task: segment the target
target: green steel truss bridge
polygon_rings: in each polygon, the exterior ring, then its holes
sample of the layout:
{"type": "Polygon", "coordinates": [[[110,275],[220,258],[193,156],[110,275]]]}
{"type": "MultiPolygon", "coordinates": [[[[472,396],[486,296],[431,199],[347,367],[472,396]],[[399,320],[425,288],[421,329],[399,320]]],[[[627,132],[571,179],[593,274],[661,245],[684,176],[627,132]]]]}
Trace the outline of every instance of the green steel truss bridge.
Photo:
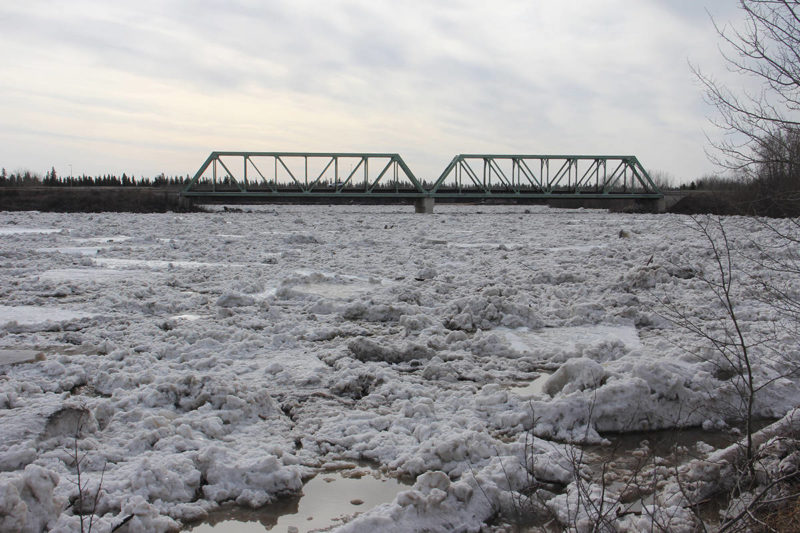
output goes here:
{"type": "Polygon", "coordinates": [[[398,154],[382,153],[226,152],[216,151],[211,153],[182,191],[181,196],[200,201],[233,201],[303,200],[311,198],[365,200],[374,199],[466,201],[479,201],[488,199],[511,200],[622,200],[660,200],[663,195],[635,156],[539,155],[460,154],[454,157],[438,178],[430,182],[418,179],[398,154]]]}
{"type": "Polygon", "coordinates": [[[401,198],[419,198],[427,196],[427,191],[398,154],[364,153],[307,153],[285,152],[212,152],[182,192],[183,196],[224,198],[243,197],[343,197],[356,198],[377,195],[388,195],[401,198]]]}

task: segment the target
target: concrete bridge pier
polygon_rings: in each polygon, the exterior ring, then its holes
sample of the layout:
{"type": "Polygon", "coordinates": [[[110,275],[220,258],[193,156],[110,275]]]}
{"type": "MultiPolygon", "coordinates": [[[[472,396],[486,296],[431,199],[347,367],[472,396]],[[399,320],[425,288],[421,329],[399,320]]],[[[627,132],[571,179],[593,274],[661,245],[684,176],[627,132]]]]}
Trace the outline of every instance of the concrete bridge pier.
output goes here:
{"type": "Polygon", "coordinates": [[[435,201],[433,197],[425,197],[416,199],[415,204],[415,213],[424,214],[433,214],[434,210],[435,201]]]}
{"type": "Polygon", "coordinates": [[[188,211],[193,209],[194,205],[194,199],[179,193],[178,200],[178,204],[180,208],[188,211]]]}

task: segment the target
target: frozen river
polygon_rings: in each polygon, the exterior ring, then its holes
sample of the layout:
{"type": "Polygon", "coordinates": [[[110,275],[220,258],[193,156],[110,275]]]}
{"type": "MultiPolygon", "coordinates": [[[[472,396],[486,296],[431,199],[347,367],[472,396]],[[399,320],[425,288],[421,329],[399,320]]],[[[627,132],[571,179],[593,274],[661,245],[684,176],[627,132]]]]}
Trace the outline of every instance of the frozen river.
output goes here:
{"type": "MultiPolygon", "coordinates": [[[[639,215],[515,206],[439,206],[435,215],[415,215],[408,206],[259,206],[250,211],[179,214],[88,214],[0,213],[0,530],[77,529],[76,447],[85,495],[97,496],[94,531],[108,531],[126,518],[128,531],[173,531],[230,501],[252,509],[300,491],[303,482],[321,469],[366,462],[388,475],[417,481],[394,499],[341,526],[342,531],[476,530],[496,516],[531,476],[557,487],[542,503],[557,515],[568,508],[573,474],[567,443],[602,444],[604,433],[692,427],[720,428],[736,414],[738,394],[730,375],[721,371],[711,350],[665,317],[679,308],[695,323],[713,325],[721,311],[700,277],[714,268],[708,245],[691,218],[675,215],[639,215]]],[[[778,418],[799,402],[798,385],[755,351],[756,374],[773,383],[758,396],[757,416],[778,418]]],[[[756,337],[773,327],[776,310],[744,292],[737,301],[746,330],[756,337]]],[[[725,225],[739,248],[776,242],[775,234],[754,220],[730,218],[725,225]]],[[[748,254],[740,255],[735,273],[754,272],[748,254]]],[[[775,345],[797,351],[796,342],[774,335],[775,345]]]]}

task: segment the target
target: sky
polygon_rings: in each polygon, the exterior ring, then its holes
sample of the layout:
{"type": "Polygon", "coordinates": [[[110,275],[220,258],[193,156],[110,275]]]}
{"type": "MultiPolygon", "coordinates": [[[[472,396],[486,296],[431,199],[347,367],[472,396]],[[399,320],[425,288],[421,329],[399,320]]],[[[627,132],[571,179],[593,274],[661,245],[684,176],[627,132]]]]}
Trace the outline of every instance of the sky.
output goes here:
{"type": "Polygon", "coordinates": [[[212,150],[259,151],[378,152],[400,153],[419,179],[435,179],[456,153],[636,155],[647,170],[667,173],[677,184],[717,170],[707,158],[708,138],[718,134],[708,120],[712,112],[689,65],[725,78],[718,40],[710,15],[721,25],[741,19],[736,0],[505,0],[497,3],[478,0],[328,0],[137,0],[33,0],[0,3],[0,164],[10,172],[25,168],[42,174],[53,166],[59,174],[193,175],[212,150]]]}

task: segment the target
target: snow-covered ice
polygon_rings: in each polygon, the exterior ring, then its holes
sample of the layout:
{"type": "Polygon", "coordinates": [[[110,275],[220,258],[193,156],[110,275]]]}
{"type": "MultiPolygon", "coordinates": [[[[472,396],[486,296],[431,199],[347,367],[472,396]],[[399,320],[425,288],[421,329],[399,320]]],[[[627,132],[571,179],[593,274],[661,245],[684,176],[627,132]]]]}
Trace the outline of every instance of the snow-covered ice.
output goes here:
{"type": "Polygon", "coordinates": [[[98,313],[65,307],[28,305],[20,305],[14,306],[0,305],[0,328],[6,329],[17,326],[36,327],[50,327],[54,324],[69,322],[73,322],[93,316],[98,313]]]}
{"type": "Polygon", "coordinates": [[[0,349],[0,365],[16,364],[30,362],[34,361],[41,357],[41,353],[36,350],[24,349],[0,349]]]}
{"type": "Polygon", "coordinates": [[[601,325],[543,328],[531,331],[527,328],[522,328],[518,330],[496,329],[505,335],[510,346],[521,353],[544,353],[547,360],[551,362],[557,362],[558,358],[556,354],[560,352],[569,355],[594,344],[617,343],[628,349],[640,349],[641,345],[635,326],[631,324],[613,326],[601,325]]]}
{"type": "Polygon", "coordinates": [[[132,267],[141,267],[157,269],[167,269],[175,267],[185,268],[204,267],[217,267],[224,268],[232,265],[221,263],[205,263],[196,261],[174,260],[176,261],[167,260],[141,259],[102,257],[93,259],[95,264],[113,269],[124,269],[132,267]]]}
{"type": "MultiPolygon", "coordinates": [[[[257,507],[300,492],[303,482],[330,464],[367,462],[389,475],[416,480],[412,487],[340,527],[341,531],[476,530],[511,504],[532,477],[557,488],[542,505],[563,514],[576,490],[568,452],[574,444],[603,443],[603,433],[723,425],[737,399],[737,388],[712,351],[664,317],[666,308],[683,310],[695,322],[713,327],[721,311],[697,273],[713,272],[708,247],[689,218],[675,215],[639,215],[515,206],[437,206],[435,215],[415,215],[409,206],[286,206],[187,214],[100,214],[0,213],[0,350],[47,350],[46,357],[0,369],[0,530],[77,529],[75,444],[87,493],[98,494],[95,529],[106,532],[127,518],[129,531],[171,531],[226,504],[257,507]],[[537,389],[524,392],[517,388],[532,381],[537,389]]],[[[772,384],[759,393],[756,416],[779,417],[799,403],[800,386],[754,348],[754,373],[772,384]]],[[[736,294],[741,323],[752,338],[771,333],[773,346],[796,358],[797,342],[774,332],[776,310],[749,293],[736,294]]],[[[775,234],[749,218],[726,219],[731,238],[742,244],[774,242],[775,234]]],[[[740,255],[736,274],[754,271],[747,254],[740,255]]],[[[762,272],[779,284],[782,272],[762,272]]]]}
{"type": "Polygon", "coordinates": [[[56,233],[62,230],[55,228],[31,228],[12,226],[0,226],[0,236],[15,235],[38,234],[43,234],[56,233]]]}
{"type": "Polygon", "coordinates": [[[59,253],[77,255],[94,256],[98,254],[100,250],[107,247],[70,246],[63,246],[61,247],[41,248],[37,250],[37,252],[44,253],[52,252],[53,253],[59,253]]]}
{"type": "Polygon", "coordinates": [[[130,279],[133,275],[138,274],[145,275],[146,271],[122,270],[118,270],[107,268],[64,268],[47,270],[35,276],[41,281],[50,282],[73,282],[77,281],[98,283],[101,282],[118,281],[124,279],[130,279]]]}

